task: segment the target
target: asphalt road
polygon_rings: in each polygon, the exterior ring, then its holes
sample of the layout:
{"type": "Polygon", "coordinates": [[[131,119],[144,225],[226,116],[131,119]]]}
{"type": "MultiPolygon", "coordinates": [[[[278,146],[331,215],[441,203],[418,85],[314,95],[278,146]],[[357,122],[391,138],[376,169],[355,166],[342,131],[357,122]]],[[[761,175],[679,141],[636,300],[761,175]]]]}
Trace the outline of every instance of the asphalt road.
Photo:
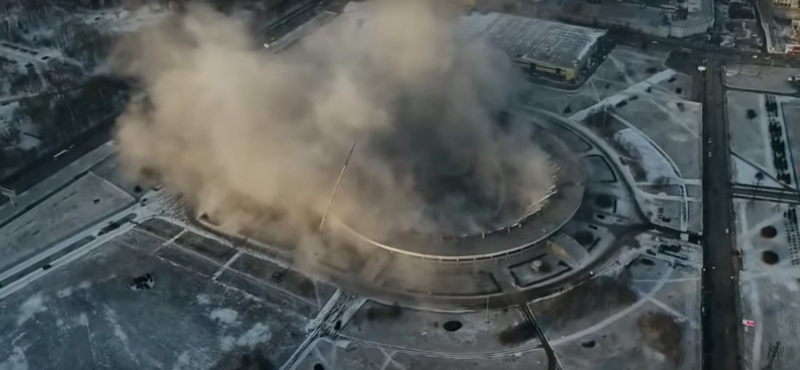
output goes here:
{"type": "Polygon", "coordinates": [[[782,67],[800,68],[800,59],[791,54],[770,54],[763,51],[745,51],[727,47],[722,47],[705,42],[683,39],[659,37],[657,36],[615,31],[611,35],[618,43],[636,47],[640,47],[647,44],[651,47],[664,48],[676,50],[683,49],[689,49],[693,55],[701,56],[704,55],[724,60],[729,63],[737,64],[760,65],[782,67]]]}
{"type": "Polygon", "coordinates": [[[728,133],[725,111],[724,89],[722,79],[722,62],[718,59],[709,58],[705,79],[705,98],[703,108],[703,155],[704,249],[704,269],[702,277],[704,313],[702,317],[703,335],[703,368],[707,370],[741,370],[738,334],[738,278],[735,263],[735,243],[729,231],[733,229],[732,218],[731,188],[729,179],[730,157],[728,143],[728,133]]]}
{"type": "MultiPolygon", "coordinates": [[[[0,179],[0,184],[14,188],[19,194],[65,167],[82,156],[112,139],[114,123],[118,114],[113,114],[92,128],[54,149],[48,154],[44,155],[13,175],[0,179]],[[69,151],[56,159],[52,157],[63,150],[69,151]]],[[[7,198],[0,196],[0,204],[7,202],[7,198]]]]}

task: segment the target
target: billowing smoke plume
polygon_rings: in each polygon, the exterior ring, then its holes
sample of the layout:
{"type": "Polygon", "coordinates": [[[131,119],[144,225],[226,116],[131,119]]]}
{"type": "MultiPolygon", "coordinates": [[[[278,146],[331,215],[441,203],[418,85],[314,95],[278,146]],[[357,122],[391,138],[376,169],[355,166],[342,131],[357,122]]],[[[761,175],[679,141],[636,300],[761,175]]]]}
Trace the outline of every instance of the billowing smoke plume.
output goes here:
{"type": "Polygon", "coordinates": [[[168,25],[142,33],[123,43],[117,56],[120,72],[140,78],[149,98],[133,104],[119,120],[119,142],[124,159],[132,170],[157,174],[166,185],[192,199],[200,210],[231,226],[279,230],[295,237],[316,228],[351,145],[358,142],[331,208],[331,216],[369,234],[383,237],[395,232],[462,234],[496,228],[516,222],[552,184],[548,159],[532,145],[526,125],[499,119],[516,92],[517,79],[509,57],[483,42],[462,37],[457,30],[456,17],[433,9],[427,0],[372,1],[365,11],[342,15],[300,43],[278,53],[266,51],[247,36],[243,24],[206,9],[193,9],[168,25]]]}

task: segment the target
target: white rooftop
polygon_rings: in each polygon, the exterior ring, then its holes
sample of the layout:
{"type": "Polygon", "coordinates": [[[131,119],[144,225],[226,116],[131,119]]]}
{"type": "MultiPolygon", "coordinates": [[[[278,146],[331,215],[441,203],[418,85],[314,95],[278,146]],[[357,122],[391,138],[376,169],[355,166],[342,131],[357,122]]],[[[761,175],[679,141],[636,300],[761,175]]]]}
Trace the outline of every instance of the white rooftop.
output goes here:
{"type": "Polygon", "coordinates": [[[487,38],[491,43],[519,59],[542,62],[560,66],[577,66],[600,37],[606,34],[606,30],[571,25],[538,19],[498,13],[479,14],[475,13],[463,17],[460,25],[469,35],[487,38]]]}
{"type": "MultiPolygon", "coordinates": [[[[550,21],[492,12],[484,14],[474,13],[462,17],[458,25],[460,35],[470,38],[484,38],[497,47],[519,60],[543,62],[559,66],[577,66],[579,62],[588,52],[601,36],[606,34],[606,30],[571,25],[550,21]]],[[[368,16],[368,3],[351,2],[346,5],[342,14],[343,18],[356,19],[361,26],[368,16]]]]}

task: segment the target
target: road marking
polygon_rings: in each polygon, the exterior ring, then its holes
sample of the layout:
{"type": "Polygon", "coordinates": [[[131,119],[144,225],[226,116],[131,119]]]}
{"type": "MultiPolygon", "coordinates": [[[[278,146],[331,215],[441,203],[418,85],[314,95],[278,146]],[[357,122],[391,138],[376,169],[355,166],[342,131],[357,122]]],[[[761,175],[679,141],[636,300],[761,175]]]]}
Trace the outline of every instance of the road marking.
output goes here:
{"type": "Polygon", "coordinates": [[[659,300],[654,297],[650,297],[649,300],[652,303],[666,311],[672,315],[680,319],[680,320],[688,322],[690,326],[694,329],[699,329],[699,324],[693,320],[692,320],[682,313],[673,308],[665,303],[659,300]]]}
{"type": "Polygon", "coordinates": [[[231,264],[237,260],[242,253],[240,249],[236,254],[229,259],[226,263],[222,265],[218,271],[212,276],[212,280],[216,281],[221,274],[229,268],[231,264]]]}
{"type": "Polygon", "coordinates": [[[649,102],[662,112],[670,116],[673,120],[675,122],[686,130],[693,135],[696,139],[701,140],[701,135],[697,132],[688,126],[684,121],[684,120],[677,116],[671,111],[667,108],[660,104],[659,104],[653,100],[649,100],[649,102]]]}
{"type": "MultiPolygon", "coordinates": [[[[230,271],[269,289],[276,291],[279,293],[287,295],[289,299],[294,299],[313,307],[318,307],[317,303],[308,299],[307,299],[279,286],[266,281],[244,272],[234,269],[230,269],[230,271]]],[[[191,249],[172,242],[178,238],[183,232],[188,231],[188,226],[186,229],[171,239],[164,242],[161,246],[171,245],[178,250],[184,253],[188,254],[222,268],[225,265],[203,254],[191,249]]],[[[147,233],[163,240],[163,238],[144,229],[136,229],[139,231],[147,233]]],[[[244,251],[239,250],[236,254],[245,253],[244,251]]],[[[154,251],[149,254],[156,256],[155,251],[154,251]]],[[[226,246],[230,246],[231,244],[227,242],[226,246]]],[[[268,263],[273,261],[267,259],[268,263]]],[[[252,255],[252,253],[246,253],[252,255]]]]}
{"type": "Polygon", "coordinates": [[[396,352],[392,352],[388,353],[383,349],[380,349],[380,350],[383,354],[385,357],[385,359],[382,365],[381,366],[380,370],[386,370],[387,365],[389,364],[392,359],[392,358],[396,352]]]}
{"type": "MultiPolygon", "coordinates": [[[[183,228],[180,232],[173,237],[169,239],[164,241],[161,245],[152,251],[151,254],[155,254],[159,251],[164,247],[171,245],[178,239],[187,232],[187,228],[183,228]]],[[[152,235],[156,236],[160,239],[164,239],[163,238],[157,235],[146,230],[142,230],[152,235]]]]}
{"type": "Polygon", "coordinates": [[[656,294],[666,283],[668,277],[672,275],[674,269],[670,268],[664,276],[643,298],[617,313],[605,319],[590,327],[583,330],[555,340],[551,340],[550,344],[554,347],[558,345],[570,342],[582,337],[593,333],[613,323],[636,310],[640,307],[656,294]]]}
{"type": "Polygon", "coordinates": [[[399,363],[393,357],[397,353],[393,351],[389,353],[381,347],[380,351],[385,355],[386,359],[381,369],[381,370],[385,370],[387,365],[390,363],[394,365],[396,367],[401,370],[405,370],[407,368],[406,367],[399,363]]]}
{"type": "MultiPolygon", "coordinates": [[[[329,317],[336,317],[336,315],[331,316],[333,309],[342,309],[341,304],[347,304],[348,299],[340,289],[337,289],[323,308],[315,317],[308,322],[306,329],[309,334],[285,363],[280,368],[280,370],[295,370],[303,359],[307,358],[310,352],[317,347],[318,342],[325,339],[321,337],[321,326],[325,324],[325,319],[329,317]]],[[[329,341],[333,347],[337,346],[334,343],[329,341]]],[[[345,311],[348,307],[344,307],[345,311]]]]}
{"type": "Polygon", "coordinates": [[[581,121],[593,113],[614,105],[624,100],[627,100],[629,96],[644,91],[649,86],[664,81],[677,74],[677,72],[671,69],[668,69],[657,73],[645,80],[630,86],[627,88],[613,95],[608,96],[597,103],[589,107],[579,111],[569,117],[569,119],[577,122],[581,121]]]}
{"type": "MultiPolygon", "coordinates": [[[[91,169],[87,171],[86,176],[91,176],[102,182],[108,186],[117,190],[136,200],[137,199],[133,196],[127,191],[119,186],[120,185],[115,184],[109,180],[97,174],[92,170],[91,169]]],[[[100,163],[99,161],[98,164],[100,163]]],[[[97,165],[96,163],[95,166],[97,165]]]]}

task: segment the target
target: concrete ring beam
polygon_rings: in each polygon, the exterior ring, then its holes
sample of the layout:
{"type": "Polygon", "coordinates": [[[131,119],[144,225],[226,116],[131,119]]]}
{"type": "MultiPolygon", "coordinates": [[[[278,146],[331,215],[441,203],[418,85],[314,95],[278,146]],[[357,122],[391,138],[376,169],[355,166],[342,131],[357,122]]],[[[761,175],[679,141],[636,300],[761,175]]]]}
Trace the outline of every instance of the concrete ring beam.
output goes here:
{"type": "Polygon", "coordinates": [[[550,157],[551,162],[557,167],[555,190],[540,210],[522,221],[493,232],[456,237],[439,237],[405,234],[394,237],[390,240],[375,239],[354,229],[337,219],[333,225],[344,230],[356,244],[381,248],[391,252],[424,259],[444,261],[457,261],[490,259],[512,254],[536,244],[549,237],[571,219],[580,206],[585,192],[584,171],[579,157],[557,136],[545,130],[538,130],[535,140],[550,157]]]}
{"type": "MultiPolygon", "coordinates": [[[[389,305],[395,304],[422,309],[451,310],[474,309],[480,307],[507,307],[531,300],[557,294],[593,278],[594,273],[614,264],[625,264],[618,253],[625,240],[631,240],[649,223],[643,217],[624,167],[617,161],[615,151],[592,131],[564,118],[525,108],[518,113],[524,119],[537,127],[535,139],[548,144],[542,148],[559,168],[556,197],[530,219],[500,233],[448,239],[412,238],[380,242],[347,228],[333,215],[323,231],[336,237],[320,246],[308,249],[291,246],[281,248],[259,237],[239,235],[240,242],[256,246],[293,263],[301,260],[307,270],[332,283],[389,305]]],[[[221,233],[231,235],[222,228],[200,218],[195,221],[221,233]]]]}

